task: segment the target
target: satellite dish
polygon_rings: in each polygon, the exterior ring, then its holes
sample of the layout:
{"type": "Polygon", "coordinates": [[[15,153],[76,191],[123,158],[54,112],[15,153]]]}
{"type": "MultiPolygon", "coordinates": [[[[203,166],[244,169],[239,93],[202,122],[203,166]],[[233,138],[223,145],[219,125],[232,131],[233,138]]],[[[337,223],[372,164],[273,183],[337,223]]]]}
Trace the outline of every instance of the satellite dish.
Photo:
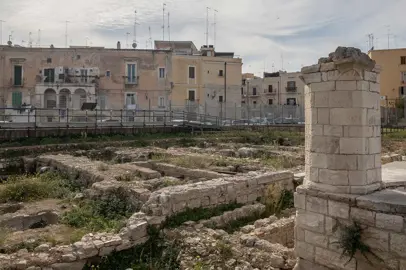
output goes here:
{"type": "Polygon", "coordinates": [[[12,42],[10,40],[7,42],[8,46],[11,46],[12,44],[12,42]]]}
{"type": "Polygon", "coordinates": [[[135,49],[137,46],[138,45],[134,42],[132,45],[133,48],[135,49]]]}

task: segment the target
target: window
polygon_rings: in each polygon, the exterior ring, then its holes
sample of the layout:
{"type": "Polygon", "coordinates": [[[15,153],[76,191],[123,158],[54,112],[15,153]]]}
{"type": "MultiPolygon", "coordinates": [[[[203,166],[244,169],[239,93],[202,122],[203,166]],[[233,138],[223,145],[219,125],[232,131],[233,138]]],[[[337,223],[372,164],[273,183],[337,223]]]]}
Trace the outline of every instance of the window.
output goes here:
{"type": "Polygon", "coordinates": [[[244,89],[245,88],[241,87],[241,95],[244,95],[244,89]]]}
{"type": "Polygon", "coordinates": [[[55,81],[55,69],[51,68],[47,69],[44,69],[44,78],[45,76],[44,82],[49,83],[54,83],[55,81]]]}
{"type": "Polygon", "coordinates": [[[52,63],[52,58],[47,58],[47,63],[52,63]]]}
{"type": "Polygon", "coordinates": [[[273,85],[268,85],[268,92],[271,93],[273,92],[273,85]]]}
{"type": "Polygon", "coordinates": [[[195,79],[195,67],[193,66],[189,66],[189,79],[195,79]]]}
{"type": "Polygon", "coordinates": [[[76,59],[78,60],[82,57],[80,55],[76,55],[76,59]]]}
{"type": "Polygon", "coordinates": [[[15,65],[14,68],[14,86],[22,86],[23,78],[23,73],[22,66],[18,65],[15,65]]]}
{"type": "Polygon", "coordinates": [[[255,86],[253,89],[253,95],[256,96],[257,94],[257,90],[255,86]]]}
{"type": "Polygon", "coordinates": [[[253,101],[253,107],[256,108],[257,102],[255,101],[253,101]]]}
{"type": "Polygon", "coordinates": [[[106,77],[110,77],[111,76],[111,72],[112,71],[108,70],[106,72],[106,77]]]}
{"type": "Polygon", "coordinates": [[[406,56],[402,56],[400,57],[401,63],[401,65],[406,65],[406,56]]]}
{"type": "Polygon", "coordinates": [[[269,99],[268,101],[268,105],[273,105],[273,99],[269,99]]]}
{"type": "Polygon", "coordinates": [[[223,70],[219,70],[219,73],[218,73],[221,78],[223,75],[223,70]]]}
{"type": "Polygon", "coordinates": [[[136,97],[134,93],[126,93],[126,105],[135,105],[136,103],[136,97]]]}
{"type": "Polygon", "coordinates": [[[191,101],[195,101],[195,90],[188,90],[188,100],[191,101]]]}
{"type": "Polygon", "coordinates": [[[405,92],[405,87],[404,86],[400,86],[399,88],[399,92],[400,96],[403,96],[405,92]]]}
{"type": "Polygon", "coordinates": [[[136,83],[136,64],[134,63],[129,63],[131,64],[127,64],[127,83],[132,84],[136,83]]]}
{"type": "Polygon", "coordinates": [[[222,103],[223,101],[223,96],[219,96],[219,102],[222,103]]]}
{"type": "Polygon", "coordinates": [[[287,98],[287,100],[286,104],[289,105],[296,105],[296,98],[287,98]]]}
{"type": "Polygon", "coordinates": [[[245,103],[244,99],[242,102],[241,100],[241,104],[245,104],[245,103]]]}
{"type": "Polygon", "coordinates": [[[160,79],[165,78],[165,68],[159,68],[159,77],[160,79]]]}
{"type": "Polygon", "coordinates": [[[88,81],[88,70],[86,69],[81,69],[80,72],[81,79],[79,80],[83,83],[87,83],[88,81]]]}
{"type": "Polygon", "coordinates": [[[294,81],[289,81],[288,80],[286,89],[289,91],[295,91],[296,89],[296,82],[294,81]]]}
{"type": "Polygon", "coordinates": [[[406,83],[406,72],[401,72],[401,81],[402,83],[406,83]]]}
{"type": "Polygon", "coordinates": [[[21,106],[22,102],[22,92],[12,92],[12,106],[13,108],[17,108],[21,106]]]}
{"type": "Polygon", "coordinates": [[[162,97],[162,96],[158,98],[158,107],[163,108],[161,107],[165,107],[165,97],[162,97]]]}

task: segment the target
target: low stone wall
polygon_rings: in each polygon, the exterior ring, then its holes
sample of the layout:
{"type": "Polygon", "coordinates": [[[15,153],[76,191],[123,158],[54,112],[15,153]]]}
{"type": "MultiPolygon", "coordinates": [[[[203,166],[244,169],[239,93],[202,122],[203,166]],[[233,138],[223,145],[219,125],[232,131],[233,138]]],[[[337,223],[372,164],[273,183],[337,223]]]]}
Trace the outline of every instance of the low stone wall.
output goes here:
{"type": "Polygon", "coordinates": [[[297,210],[295,233],[296,237],[295,250],[300,260],[296,269],[300,270],[315,269],[325,270],[329,269],[346,270],[380,270],[384,269],[399,270],[406,270],[406,237],[405,230],[406,226],[404,218],[406,214],[406,192],[397,190],[383,190],[367,195],[358,196],[323,193],[299,187],[295,196],[295,206],[297,210]],[[353,260],[346,264],[349,258],[341,256],[342,250],[337,243],[344,226],[352,225],[355,220],[363,229],[362,240],[382,261],[376,259],[373,255],[366,253],[371,264],[358,252],[353,260]]]}
{"type": "Polygon", "coordinates": [[[234,202],[246,204],[255,202],[259,198],[263,196],[267,186],[274,183],[282,183],[286,190],[294,190],[292,172],[286,172],[258,174],[252,172],[246,175],[224,178],[179,186],[167,187],[152,193],[149,199],[141,210],[149,215],[158,216],[170,216],[188,209],[203,207],[211,207],[223,204],[228,204],[234,202]]]}
{"type": "Polygon", "coordinates": [[[159,163],[151,162],[151,168],[158,171],[163,173],[168,176],[177,177],[184,177],[196,179],[202,178],[209,179],[214,179],[224,177],[225,175],[223,174],[211,171],[198,169],[192,169],[181,167],[175,165],[164,163],[159,163]]]}
{"type": "Polygon", "coordinates": [[[37,213],[27,214],[15,214],[11,213],[5,214],[0,216],[0,228],[7,227],[16,230],[26,230],[38,226],[45,226],[51,224],[57,224],[59,217],[59,213],[49,210],[47,211],[42,211],[37,213]]]}

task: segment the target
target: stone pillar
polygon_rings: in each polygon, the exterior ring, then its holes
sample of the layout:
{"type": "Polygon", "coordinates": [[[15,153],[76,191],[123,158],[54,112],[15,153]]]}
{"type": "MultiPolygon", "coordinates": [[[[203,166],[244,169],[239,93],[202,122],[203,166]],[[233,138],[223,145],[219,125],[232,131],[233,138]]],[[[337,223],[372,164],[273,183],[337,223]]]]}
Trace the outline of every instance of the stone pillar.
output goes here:
{"type": "Polygon", "coordinates": [[[381,188],[381,147],[379,71],[375,67],[375,62],[358,49],[340,47],[327,58],[320,58],[319,64],[302,68],[302,80],[306,83],[305,92],[306,141],[305,188],[332,193],[349,194],[366,194],[381,188]]]}

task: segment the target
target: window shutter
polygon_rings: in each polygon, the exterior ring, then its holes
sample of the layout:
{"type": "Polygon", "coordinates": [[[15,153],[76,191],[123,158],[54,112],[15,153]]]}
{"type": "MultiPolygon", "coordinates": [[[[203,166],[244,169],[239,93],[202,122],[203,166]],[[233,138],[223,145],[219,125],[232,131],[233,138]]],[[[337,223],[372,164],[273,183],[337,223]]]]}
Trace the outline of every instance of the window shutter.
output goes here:
{"type": "Polygon", "coordinates": [[[21,106],[22,102],[22,93],[20,92],[13,92],[12,95],[12,107],[16,108],[21,106]]]}

